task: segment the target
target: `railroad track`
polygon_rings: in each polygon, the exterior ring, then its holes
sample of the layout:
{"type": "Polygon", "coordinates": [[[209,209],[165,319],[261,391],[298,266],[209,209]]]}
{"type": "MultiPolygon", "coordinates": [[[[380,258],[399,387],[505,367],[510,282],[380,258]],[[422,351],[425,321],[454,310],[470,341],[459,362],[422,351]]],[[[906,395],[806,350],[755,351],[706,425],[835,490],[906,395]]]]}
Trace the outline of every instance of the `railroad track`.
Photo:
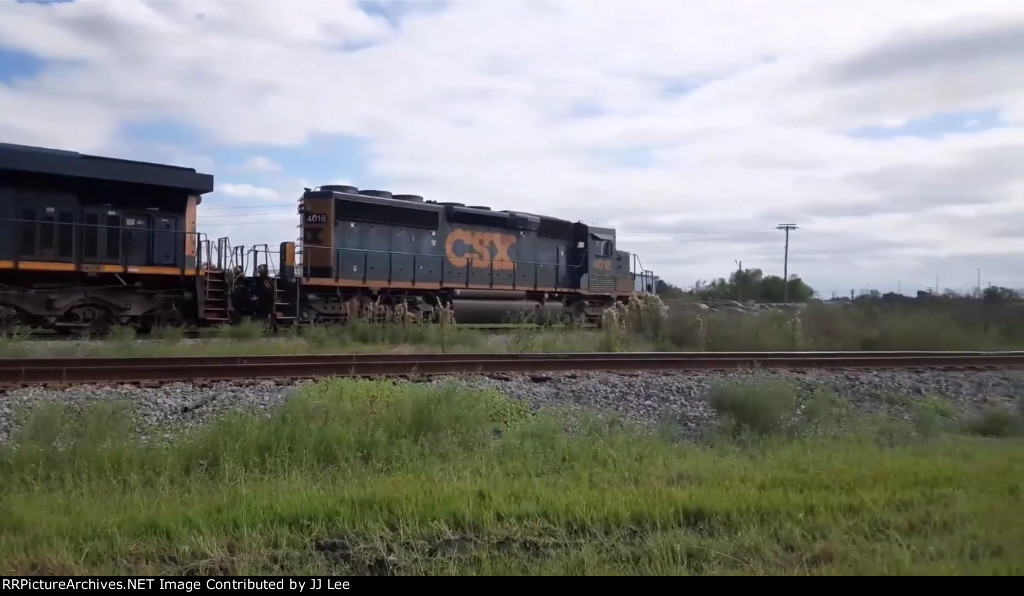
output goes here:
{"type": "Polygon", "coordinates": [[[564,371],[669,371],[742,369],[746,368],[821,369],[886,369],[931,368],[954,369],[1024,368],[1024,352],[684,352],[617,352],[613,353],[499,354],[365,354],[104,358],[0,359],[0,387],[7,388],[45,384],[120,383],[315,378],[337,376],[387,376],[516,372],[534,373],[564,371]]]}

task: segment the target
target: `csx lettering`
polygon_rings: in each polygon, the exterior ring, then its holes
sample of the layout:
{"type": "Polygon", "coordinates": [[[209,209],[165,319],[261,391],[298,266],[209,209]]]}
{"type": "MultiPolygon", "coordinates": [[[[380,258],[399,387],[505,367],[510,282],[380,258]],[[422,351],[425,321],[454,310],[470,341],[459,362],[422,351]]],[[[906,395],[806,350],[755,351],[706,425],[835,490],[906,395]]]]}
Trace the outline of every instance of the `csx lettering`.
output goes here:
{"type": "Polygon", "coordinates": [[[606,259],[600,260],[594,260],[594,268],[597,270],[611,271],[612,268],[611,261],[606,259]]]}
{"type": "Polygon", "coordinates": [[[446,254],[450,262],[457,267],[465,267],[472,258],[474,268],[487,268],[492,267],[496,270],[513,270],[515,265],[509,254],[510,249],[516,244],[518,238],[514,235],[491,232],[483,232],[457,228],[450,231],[446,241],[446,254]],[[460,251],[455,251],[460,242],[464,248],[460,251]],[[496,254],[492,257],[492,247],[494,247],[496,254]]]}

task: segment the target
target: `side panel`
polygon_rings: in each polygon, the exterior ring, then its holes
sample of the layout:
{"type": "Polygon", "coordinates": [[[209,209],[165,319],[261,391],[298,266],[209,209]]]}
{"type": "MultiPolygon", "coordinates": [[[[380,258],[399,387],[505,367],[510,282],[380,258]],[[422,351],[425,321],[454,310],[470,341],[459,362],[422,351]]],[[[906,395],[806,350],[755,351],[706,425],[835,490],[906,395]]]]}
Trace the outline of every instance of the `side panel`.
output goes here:
{"type": "Polygon", "coordinates": [[[180,266],[180,260],[175,251],[179,244],[178,240],[179,236],[176,234],[177,218],[169,214],[155,214],[153,219],[154,227],[152,245],[153,265],[160,266],[180,266]]]}
{"type": "Polygon", "coordinates": [[[635,279],[633,274],[630,270],[630,253],[625,251],[615,251],[614,272],[616,281],[615,288],[617,292],[625,293],[629,293],[633,291],[635,286],[635,279]]]}
{"type": "Polygon", "coordinates": [[[444,249],[444,243],[439,240],[439,234],[438,230],[418,229],[408,229],[408,252],[416,253],[413,283],[423,283],[436,284],[441,282],[445,264],[444,249]]]}
{"type": "Polygon", "coordinates": [[[151,249],[153,234],[151,226],[151,216],[147,214],[131,213],[126,213],[123,218],[122,249],[124,256],[124,265],[131,267],[143,267],[151,264],[151,249]]]}
{"type": "Polygon", "coordinates": [[[26,260],[70,263],[74,263],[75,223],[79,220],[77,196],[67,192],[29,189],[14,189],[16,210],[15,217],[22,220],[18,226],[18,245],[15,260],[26,260]]]}
{"type": "Polygon", "coordinates": [[[441,280],[443,247],[437,242],[437,231],[403,226],[390,226],[390,281],[394,282],[438,284],[441,280]]]}
{"type": "MultiPolygon", "coordinates": [[[[365,273],[367,257],[367,252],[361,244],[361,226],[369,227],[370,224],[343,220],[337,222],[334,234],[334,245],[336,249],[335,257],[336,261],[336,273],[339,278],[363,281],[365,273]]],[[[338,215],[344,218],[344,213],[338,215]]]]}
{"type": "Polygon", "coordinates": [[[390,226],[384,224],[370,223],[364,223],[358,227],[360,240],[359,246],[365,250],[364,257],[366,281],[387,282],[389,278],[390,256],[390,226]]]}
{"type": "Polygon", "coordinates": [[[83,207],[81,218],[79,253],[81,262],[85,264],[121,264],[122,249],[121,211],[107,207],[83,207]]]}
{"type": "Polygon", "coordinates": [[[537,249],[534,255],[539,264],[533,267],[532,276],[535,280],[536,286],[542,288],[556,288],[565,289],[567,285],[564,279],[559,280],[559,273],[565,270],[567,247],[566,242],[555,239],[538,237],[535,242],[537,249]]]}
{"type": "Polygon", "coordinates": [[[306,271],[305,276],[312,277],[333,278],[334,240],[335,221],[334,204],[333,197],[304,199],[303,228],[303,242],[302,251],[303,267],[306,271]]]}
{"type": "Polygon", "coordinates": [[[495,285],[514,287],[518,289],[536,289],[538,274],[543,270],[544,262],[552,260],[550,255],[545,254],[543,239],[538,238],[535,232],[526,230],[508,230],[508,233],[516,237],[514,248],[515,254],[509,256],[513,259],[513,270],[506,276],[504,271],[499,271],[496,263],[495,280],[495,285]]]}

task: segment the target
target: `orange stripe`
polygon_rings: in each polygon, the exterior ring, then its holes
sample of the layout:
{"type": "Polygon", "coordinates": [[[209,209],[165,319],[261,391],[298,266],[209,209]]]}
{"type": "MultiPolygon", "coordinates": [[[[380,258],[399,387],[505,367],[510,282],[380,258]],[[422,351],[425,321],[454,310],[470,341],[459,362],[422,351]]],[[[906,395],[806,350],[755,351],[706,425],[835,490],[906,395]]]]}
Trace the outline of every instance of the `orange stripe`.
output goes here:
{"type": "Polygon", "coordinates": [[[144,275],[157,275],[192,276],[196,275],[195,269],[186,269],[183,273],[181,268],[152,266],[148,267],[125,266],[105,264],[83,264],[78,268],[72,263],[25,261],[16,262],[9,260],[0,260],[0,270],[10,269],[17,270],[48,272],[72,272],[79,271],[87,273],[124,273],[144,275]]]}
{"type": "Polygon", "coordinates": [[[544,292],[579,293],[579,291],[571,288],[562,288],[502,285],[461,285],[443,284],[439,282],[402,282],[366,281],[325,278],[302,278],[301,283],[306,286],[388,289],[437,290],[445,289],[506,290],[529,292],[544,292]]]}

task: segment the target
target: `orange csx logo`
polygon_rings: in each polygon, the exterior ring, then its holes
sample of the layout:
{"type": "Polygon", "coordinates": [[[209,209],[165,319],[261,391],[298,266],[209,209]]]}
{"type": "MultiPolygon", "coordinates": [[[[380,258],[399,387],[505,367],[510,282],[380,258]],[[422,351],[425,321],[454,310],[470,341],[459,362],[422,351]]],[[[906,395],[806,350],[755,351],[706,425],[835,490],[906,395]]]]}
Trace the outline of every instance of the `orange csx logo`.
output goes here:
{"type": "Polygon", "coordinates": [[[476,231],[459,228],[455,228],[449,232],[446,242],[446,255],[450,262],[457,267],[465,267],[471,258],[474,268],[489,268],[493,265],[494,270],[514,270],[514,264],[509,254],[510,249],[517,241],[516,235],[476,231]],[[492,246],[496,251],[492,256],[492,246]]]}

